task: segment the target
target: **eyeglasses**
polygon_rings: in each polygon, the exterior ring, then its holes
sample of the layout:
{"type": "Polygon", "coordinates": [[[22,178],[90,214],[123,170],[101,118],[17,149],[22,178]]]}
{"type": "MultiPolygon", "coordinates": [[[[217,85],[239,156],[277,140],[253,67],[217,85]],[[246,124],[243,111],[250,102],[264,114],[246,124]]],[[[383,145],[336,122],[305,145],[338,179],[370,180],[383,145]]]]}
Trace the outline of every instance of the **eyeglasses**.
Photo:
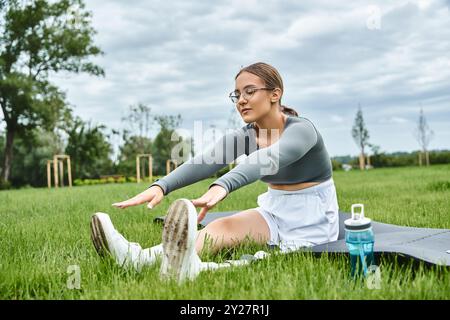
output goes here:
{"type": "MultiPolygon", "coordinates": [[[[243,95],[244,99],[249,100],[253,95],[256,91],[261,90],[273,90],[273,88],[267,88],[265,87],[261,88],[257,88],[252,87],[244,89],[243,95]]],[[[234,91],[229,94],[229,96],[230,98],[233,103],[237,103],[239,101],[240,97],[240,93],[238,91],[234,91]]]]}

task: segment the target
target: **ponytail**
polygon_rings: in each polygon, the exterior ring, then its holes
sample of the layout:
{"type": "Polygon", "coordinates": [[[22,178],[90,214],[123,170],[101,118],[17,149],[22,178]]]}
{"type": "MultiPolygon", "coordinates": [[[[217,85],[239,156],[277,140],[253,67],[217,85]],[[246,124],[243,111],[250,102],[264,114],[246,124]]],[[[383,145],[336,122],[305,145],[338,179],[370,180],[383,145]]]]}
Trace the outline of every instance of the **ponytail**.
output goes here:
{"type": "Polygon", "coordinates": [[[285,106],[284,105],[280,105],[280,111],[281,111],[286,114],[289,115],[295,116],[297,117],[299,116],[297,112],[293,109],[285,106]]]}

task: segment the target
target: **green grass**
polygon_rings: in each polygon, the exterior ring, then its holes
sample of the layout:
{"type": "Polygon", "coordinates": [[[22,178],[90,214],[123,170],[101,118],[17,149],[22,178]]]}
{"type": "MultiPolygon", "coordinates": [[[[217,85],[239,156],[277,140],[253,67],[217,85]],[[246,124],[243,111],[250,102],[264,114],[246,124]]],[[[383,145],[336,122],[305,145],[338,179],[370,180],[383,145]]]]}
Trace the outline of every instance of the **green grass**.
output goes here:
{"type": "MultiPolygon", "coordinates": [[[[116,227],[128,240],[139,242],[144,248],[160,243],[162,226],[151,222],[154,217],[164,214],[172,201],[182,197],[192,199],[202,195],[213,179],[209,179],[176,191],[167,196],[159,206],[150,211],[143,206],[121,210],[111,207],[112,203],[129,198],[145,189],[147,184],[117,184],[76,187],[55,190],[29,189],[0,192],[0,299],[450,299],[450,269],[403,264],[381,260],[381,290],[371,290],[363,283],[349,279],[349,264],[345,256],[327,256],[315,257],[308,253],[297,253],[273,256],[250,266],[202,273],[196,280],[180,285],[158,280],[159,265],[146,268],[140,273],[122,270],[109,260],[100,260],[90,241],[89,221],[92,214],[98,211],[109,213],[116,227]],[[67,268],[71,265],[79,265],[81,272],[81,290],[69,290],[66,285],[68,277],[67,268]]],[[[419,227],[450,228],[450,165],[439,165],[425,168],[377,169],[365,172],[334,172],[340,209],[348,212],[352,203],[365,203],[365,214],[377,221],[419,227]]],[[[255,207],[257,196],[266,191],[267,186],[260,181],[232,193],[211,211],[239,210],[255,207]]],[[[206,255],[201,258],[218,262],[232,258],[236,259],[246,253],[253,253],[265,247],[248,244],[231,250],[224,250],[215,255],[206,255]]]]}

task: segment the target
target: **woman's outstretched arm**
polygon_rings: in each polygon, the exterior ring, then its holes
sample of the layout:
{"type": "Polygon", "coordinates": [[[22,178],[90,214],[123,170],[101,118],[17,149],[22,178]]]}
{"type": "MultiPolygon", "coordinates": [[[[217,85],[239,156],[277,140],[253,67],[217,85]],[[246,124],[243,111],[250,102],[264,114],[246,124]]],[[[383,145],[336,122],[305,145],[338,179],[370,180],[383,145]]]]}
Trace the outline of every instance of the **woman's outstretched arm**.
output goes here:
{"type": "Polygon", "coordinates": [[[175,190],[207,178],[223,168],[244,153],[244,148],[236,148],[236,141],[242,141],[245,135],[243,130],[239,129],[225,135],[218,140],[214,146],[184,163],[166,176],[152,183],[151,186],[159,186],[163,191],[165,195],[175,190]]]}
{"type": "MultiPolygon", "coordinates": [[[[161,202],[164,196],[173,191],[209,177],[213,174],[221,169],[241,155],[245,153],[245,148],[236,147],[236,141],[241,142],[245,140],[245,130],[239,129],[225,135],[218,140],[212,148],[182,164],[166,176],[156,181],[146,190],[130,199],[120,202],[114,203],[113,206],[124,209],[128,207],[142,204],[148,202],[148,207],[151,209],[161,202]]],[[[239,146],[243,143],[237,143],[239,146]]]]}

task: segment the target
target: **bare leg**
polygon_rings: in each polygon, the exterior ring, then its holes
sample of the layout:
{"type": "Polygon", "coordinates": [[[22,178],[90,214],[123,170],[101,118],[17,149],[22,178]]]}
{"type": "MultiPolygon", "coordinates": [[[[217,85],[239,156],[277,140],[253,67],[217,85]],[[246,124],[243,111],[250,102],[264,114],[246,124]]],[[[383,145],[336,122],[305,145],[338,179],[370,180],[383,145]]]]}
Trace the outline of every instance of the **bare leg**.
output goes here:
{"type": "Polygon", "coordinates": [[[270,239],[270,230],[265,220],[257,210],[253,209],[248,209],[232,216],[218,219],[212,222],[199,232],[196,241],[196,250],[199,255],[204,248],[205,242],[205,238],[210,242],[207,249],[212,251],[213,253],[223,248],[235,246],[247,239],[251,239],[257,243],[264,244],[270,239]]]}

